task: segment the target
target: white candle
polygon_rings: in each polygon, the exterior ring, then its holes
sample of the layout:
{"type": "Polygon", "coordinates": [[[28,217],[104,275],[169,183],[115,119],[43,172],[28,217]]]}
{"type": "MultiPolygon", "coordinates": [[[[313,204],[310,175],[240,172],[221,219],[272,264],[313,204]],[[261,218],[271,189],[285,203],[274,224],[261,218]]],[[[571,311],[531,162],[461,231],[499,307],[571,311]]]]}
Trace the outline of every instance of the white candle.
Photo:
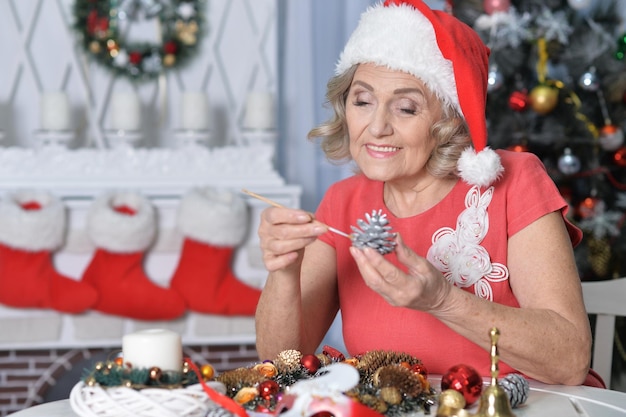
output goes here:
{"type": "Polygon", "coordinates": [[[266,130],[273,129],[275,125],[275,116],[273,95],[269,92],[257,91],[249,93],[247,98],[244,122],[244,128],[251,129],[266,130]]]}
{"type": "Polygon", "coordinates": [[[183,129],[192,130],[206,130],[210,128],[209,117],[209,105],[207,95],[202,92],[187,92],[182,95],[182,106],[181,124],[183,129]]]}
{"type": "Polygon", "coordinates": [[[111,99],[110,106],[110,123],[112,128],[116,130],[122,130],[135,131],[140,130],[141,124],[141,104],[138,95],[133,92],[114,92],[111,99]]]}
{"type": "Polygon", "coordinates": [[[123,336],[122,343],[123,360],[134,368],[146,368],[157,367],[163,371],[172,371],[181,372],[182,368],[182,346],[181,337],[176,333],[172,331],[164,329],[148,329],[129,334],[123,336]]]}
{"type": "Polygon", "coordinates": [[[69,100],[67,94],[63,92],[44,92],[40,99],[40,124],[42,130],[63,131],[71,130],[71,113],[69,100]]]}

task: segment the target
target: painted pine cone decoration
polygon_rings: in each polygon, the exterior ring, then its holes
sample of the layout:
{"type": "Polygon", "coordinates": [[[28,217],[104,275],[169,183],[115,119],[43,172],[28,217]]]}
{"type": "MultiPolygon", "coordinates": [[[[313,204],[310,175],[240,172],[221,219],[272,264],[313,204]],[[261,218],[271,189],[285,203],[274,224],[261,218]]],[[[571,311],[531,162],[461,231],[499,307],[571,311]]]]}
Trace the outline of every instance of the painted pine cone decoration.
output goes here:
{"type": "Polygon", "coordinates": [[[219,382],[223,383],[226,386],[227,392],[234,393],[245,387],[252,387],[267,379],[258,372],[250,368],[237,368],[218,375],[215,379],[219,382]]]}
{"type": "Polygon", "coordinates": [[[515,408],[525,403],[528,397],[529,391],[529,383],[521,374],[509,374],[499,381],[499,384],[506,393],[512,408],[515,408]]]}
{"type": "Polygon", "coordinates": [[[386,365],[378,369],[373,376],[372,380],[375,386],[381,388],[384,400],[390,404],[399,404],[402,400],[402,393],[410,397],[417,397],[423,390],[422,384],[419,376],[406,367],[399,365],[386,365]],[[398,396],[397,402],[390,398],[389,395],[396,392],[398,396]],[[392,391],[388,389],[385,393],[384,388],[396,388],[392,391]]]}
{"type": "Polygon", "coordinates": [[[389,232],[392,228],[388,224],[387,215],[382,213],[382,210],[373,210],[371,214],[365,213],[366,221],[362,219],[357,219],[357,226],[350,226],[353,232],[352,237],[352,245],[358,248],[364,248],[368,247],[376,250],[383,255],[393,252],[396,245],[395,241],[396,233],[389,232]]]}
{"type": "Polygon", "coordinates": [[[397,352],[382,350],[371,350],[360,356],[356,367],[359,371],[368,374],[373,374],[378,368],[389,365],[396,365],[405,362],[410,365],[414,365],[421,362],[420,360],[409,354],[401,352],[397,352]]]}
{"type": "Polygon", "coordinates": [[[301,352],[296,350],[291,349],[289,350],[285,350],[279,353],[275,359],[274,363],[280,372],[293,372],[297,370],[301,367],[301,360],[303,356],[301,352]]]}

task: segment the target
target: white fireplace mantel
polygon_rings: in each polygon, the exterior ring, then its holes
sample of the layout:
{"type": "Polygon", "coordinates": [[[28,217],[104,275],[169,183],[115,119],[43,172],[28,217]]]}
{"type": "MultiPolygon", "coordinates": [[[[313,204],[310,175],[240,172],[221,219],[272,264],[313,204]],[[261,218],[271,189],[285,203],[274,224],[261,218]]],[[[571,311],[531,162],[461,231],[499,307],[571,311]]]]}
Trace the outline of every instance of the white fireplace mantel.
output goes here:
{"type": "MultiPolygon", "coordinates": [[[[60,197],[67,208],[68,224],[66,243],[54,256],[55,269],[68,277],[79,279],[88,265],[95,248],[86,236],[85,225],[87,212],[93,199],[106,191],[136,191],[148,197],[157,210],[158,228],[157,239],[145,257],[145,272],[158,285],[167,286],[176,267],[183,238],[177,228],[177,209],[181,196],[192,187],[210,186],[238,191],[246,188],[291,207],[299,207],[301,191],[299,186],[286,184],[272,164],[273,148],[267,145],[210,148],[199,146],[188,146],[174,149],[122,148],[106,150],[86,149],[70,150],[54,147],[39,149],[15,148],[0,148],[0,199],[14,191],[25,189],[46,190],[60,197]]],[[[13,308],[0,305],[0,350],[119,346],[123,334],[141,329],[157,327],[171,329],[182,335],[184,344],[194,345],[250,343],[254,341],[254,319],[250,317],[231,317],[202,314],[190,311],[182,318],[165,322],[138,321],[91,311],[76,315],[63,314],[50,310],[13,308]]],[[[235,251],[233,269],[236,276],[251,286],[262,287],[266,276],[258,246],[257,230],[260,213],[267,205],[242,193],[250,209],[249,231],[245,242],[235,251]]]]}

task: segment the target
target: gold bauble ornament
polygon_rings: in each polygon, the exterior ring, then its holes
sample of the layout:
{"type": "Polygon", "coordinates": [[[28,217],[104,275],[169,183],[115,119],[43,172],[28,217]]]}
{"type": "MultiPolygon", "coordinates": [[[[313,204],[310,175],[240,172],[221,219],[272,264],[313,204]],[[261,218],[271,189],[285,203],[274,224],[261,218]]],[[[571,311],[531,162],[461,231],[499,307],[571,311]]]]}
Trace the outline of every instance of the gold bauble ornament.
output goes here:
{"type": "Polygon", "coordinates": [[[205,381],[210,380],[214,377],[215,373],[214,367],[209,364],[201,365],[200,372],[202,376],[205,381]]]}
{"type": "Polygon", "coordinates": [[[97,41],[91,41],[89,45],[89,49],[91,53],[98,54],[101,52],[101,44],[97,41]]]}
{"type": "Polygon", "coordinates": [[[163,58],[163,65],[167,67],[171,67],[171,66],[175,65],[176,61],[176,56],[173,54],[166,54],[163,58]]]}
{"type": "Polygon", "coordinates": [[[536,112],[542,115],[545,115],[551,112],[556,106],[558,102],[558,98],[559,94],[558,89],[545,84],[539,84],[530,91],[528,98],[532,109],[536,112]]]}

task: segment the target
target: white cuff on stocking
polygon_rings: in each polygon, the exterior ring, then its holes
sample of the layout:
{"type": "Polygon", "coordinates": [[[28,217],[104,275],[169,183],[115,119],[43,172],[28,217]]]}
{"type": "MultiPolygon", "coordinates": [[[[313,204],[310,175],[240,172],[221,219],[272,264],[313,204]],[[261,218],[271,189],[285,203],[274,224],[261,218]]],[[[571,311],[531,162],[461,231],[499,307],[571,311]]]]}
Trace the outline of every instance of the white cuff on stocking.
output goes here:
{"type": "Polygon", "coordinates": [[[147,198],[137,193],[130,192],[106,193],[95,199],[89,211],[87,219],[87,231],[95,246],[112,252],[127,253],[145,251],[152,243],[156,235],[156,219],[154,207],[147,198]],[[128,214],[114,209],[121,206],[125,206],[132,210],[135,214],[128,214]]]}
{"type": "Polygon", "coordinates": [[[65,209],[60,199],[50,193],[42,191],[19,191],[0,199],[0,243],[15,248],[30,251],[54,250],[60,247],[64,241],[66,225],[65,209]],[[31,203],[37,204],[40,208],[27,209],[22,206],[31,203]]]}
{"type": "Polygon", "coordinates": [[[178,223],[180,231],[186,236],[199,241],[217,246],[233,247],[242,243],[246,235],[248,227],[248,219],[247,206],[244,200],[233,192],[209,187],[191,189],[182,199],[178,213],[178,223]]]}

